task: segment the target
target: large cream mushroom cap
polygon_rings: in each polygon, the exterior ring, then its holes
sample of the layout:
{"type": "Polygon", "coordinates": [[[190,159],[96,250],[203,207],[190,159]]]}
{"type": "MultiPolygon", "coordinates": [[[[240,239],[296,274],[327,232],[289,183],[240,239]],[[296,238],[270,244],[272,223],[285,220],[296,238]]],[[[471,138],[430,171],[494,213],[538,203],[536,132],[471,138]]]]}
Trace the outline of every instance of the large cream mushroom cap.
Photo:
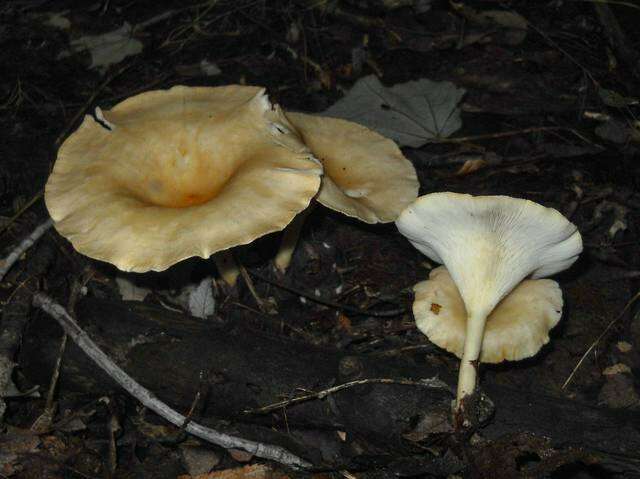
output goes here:
{"type": "Polygon", "coordinates": [[[109,262],[126,271],[160,271],[190,256],[208,257],[215,252],[246,243],[268,233],[281,230],[301,211],[306,208],[319,189],[322,167],[309,151],[278,107],[271,105],[262,88],[241,86],[213,87],[180,87],[144,93],[125,100],[109,111],[97,111],[98,121],[87,115],[79,128],[63,144],[45,190],[45,201],[56,228],[80,252],[90,257],[109,262]]]}
{"type": "Polygon", "coordinates": [[[474,196],[447,192],[424,195],[403,211],[396,223],[400,231],[419,250],[434,261],[445,264],[460,292],[469,315],[486,315],[519,283],[527,277],[536,278],[548,276],[568,268],[575,261],[582,250],[581,235],[575,226],[556,210],[527,200],[501,196],[474,196]]]}
{"type": "Polygon", "coordinates": [[[390,222],[395,220],[403,209],[416,199],[418,193],[419,185],[415,169],[410,161],[404,157],[398,146],[391,140],[359,124],[345,120],[300,113],[286,112],[287,117],[296,128],[314,155],[324,164],[324,176],[318,199],[320,203],[334,210],[368,223],[390,222]]]}
{"type": "MultiPolygon", "coordinates": [[[[480,361],[486,363],[497,363],[507,360],[515,361],[534,356],[549,340],[549,331],[557,324],[561,317],[563,304],[562,293],[557,282],[547,279],[525,280],[515,287],[496,307],[488,316],[484,333],[480,361]]],[[[420,282],[414,286],[415,297],[413,311],[417,327],[435,344],[461,358],[466,334],[467,313],[464,304],[456,286],[446,268],[441,266],[431,271],[428,280],[420,282]]]]}

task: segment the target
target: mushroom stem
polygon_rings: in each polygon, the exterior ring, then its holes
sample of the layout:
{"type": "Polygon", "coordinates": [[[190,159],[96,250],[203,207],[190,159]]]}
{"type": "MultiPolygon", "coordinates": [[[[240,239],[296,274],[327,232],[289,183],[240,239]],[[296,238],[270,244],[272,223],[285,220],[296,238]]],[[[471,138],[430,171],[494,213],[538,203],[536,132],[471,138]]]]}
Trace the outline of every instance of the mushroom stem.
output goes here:
{"type": "Polygon", "coordinates": [[[212,256],[218,270],[220,276],[230,287],[234,287],[240,274],[240,270],[231,250],[227,249],[216,253],[212,256]]]}
{"type": "Polygon", "coordinates": [[[287,227],[283,230],[283,235],[279,249],[274,259],[274,264],[279,271],[284,274],[290,264],[303,227],[308,216],[313,208],[313,202],[307,208],[297,215],[287,227]]]}
{"type": "Polygon", "coordinates": [[[459,370],[456,404],[455,406],[456,410],[460,409],[463,398],[470,395],[474,392],[476,385],[480,354],[481,352],[485,326],[488,314],[482,313],[474,313],[468,315],[466,328],[464,348],[459,370]]]}

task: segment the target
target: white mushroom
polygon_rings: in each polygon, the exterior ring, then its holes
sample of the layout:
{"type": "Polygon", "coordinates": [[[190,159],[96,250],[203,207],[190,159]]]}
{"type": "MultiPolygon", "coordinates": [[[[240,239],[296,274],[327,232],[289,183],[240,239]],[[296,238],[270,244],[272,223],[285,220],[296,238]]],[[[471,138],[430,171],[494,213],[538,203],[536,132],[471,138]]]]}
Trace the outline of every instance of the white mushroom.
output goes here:
{"type": "Polygon", "coordinates": [[[474,196],[454,193],[436,193],[423,196],[404,210],[396,222],[399,230],[419,250],[433,260],[446,266],[463,300],[467,314],[464,343],[458,381],[456,408],[460,408],[464,398],[474,392],[477,378],[477,363],[480,358],[487,319],[497,305],[526,277],[539,278],[551,275],[567,268],[575,261],[582,250],[582,239],[576,227],[556,210],[544,207],[531,201],[503,196],[474,196]]]}

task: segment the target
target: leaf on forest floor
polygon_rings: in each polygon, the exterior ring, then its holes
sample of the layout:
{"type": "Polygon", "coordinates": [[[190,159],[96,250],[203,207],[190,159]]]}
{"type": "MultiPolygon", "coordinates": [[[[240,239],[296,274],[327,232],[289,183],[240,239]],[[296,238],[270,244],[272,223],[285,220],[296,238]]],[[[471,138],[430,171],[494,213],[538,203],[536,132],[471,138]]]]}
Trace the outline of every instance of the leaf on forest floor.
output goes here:
{"type": "Polygon", "coordinates": [[[90,68],[105,70],[110,66],[118,63],[130,56],[140,54],[143,49],[143,44],[133,36],[133,28],[129,23],[125,22],[120,28],[100,35],[87,35],[72,41],[70,45],[71,52],[63,52],[58,58],[62,58],[70,55],[70,53],[80,53],[86,51],[90,53],[91,57],[91,61],[90,68]]]}
{"type": "Polygon", "coordinates": [[[188,296],[188,307],[191,314],[192,315],[198,318],[205,319],[214,314],[215,308],[215,300],[212,285],[212,277],[205,277],[200,282],[189,289],[188,296]]]}
{"type": "Polygon", "coordinates": [[[335,117],[357,122],[374,130],[394,140],[401,146],[420,147],[432,140],[448,137],[461,127],[459,103],[466,91],[450,82],[439,82],[423,79],[395,85],[389,88],[385,87],[375,75],[369,75],[358,80],[344,97],[322,113],[326,116],[335,117]]]}

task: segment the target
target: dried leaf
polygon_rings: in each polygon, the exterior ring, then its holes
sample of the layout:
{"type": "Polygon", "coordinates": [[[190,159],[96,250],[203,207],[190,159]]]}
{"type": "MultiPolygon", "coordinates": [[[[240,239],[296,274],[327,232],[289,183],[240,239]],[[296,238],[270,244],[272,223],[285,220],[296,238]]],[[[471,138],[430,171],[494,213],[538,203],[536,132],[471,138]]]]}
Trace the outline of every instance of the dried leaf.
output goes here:
{"type": "Polygon", "coordinates": [[[221,69],[220,69],[216,63],[210,62],[207,59],[203,59],[200,63],[200,68],[202,72],[205,76],[216,76],[222,73],[221,69]]]}
{"type": "Polygon", "coordinates": [[[633,347],[629,342],[623,341],[619,341],[616,345],[617,349],[622,353],[626,353],[630,352],[633,348],[633,347]]]}
{"type": "Polygon", "coordinates": [[[632,372],[629,366],[623,363],[617,363],[608,367],[603,370],[602,374],[606,376],[610,376],[620,374],[627,373],[631,374],[632,372]]]}
{"type": "Polygon", "coordinates": [[[626,107],[632,105],[638,104],[639,100],[636,98],[626,97],[612,90],[605,89],[600,87],[598,90],[598,94],[605,105],[616,108],[621,108],[626,107]]]}
{"type": "Polygon", "coordinates": [[[228,451],[231,457],[235,460],[239,462],[246,462],[250,461],[253,457],[253,454],[250,453],[246,451],[237,449],[229,449],[228,451]]]}
{"type": "Polygon", "coordinates": [[[485,160],[481,159],[476,159],[474,160],[467,160],[458,170],[455,174],[457,176],[462,176],[470,174],[483,168],[489,163],[485,160]]]}
{"type": "Polygon", "coordinates": [[[124,301],[143,301],[145,298],[151,291],[149,288],[137,286],[137,285],[127,278],[122,276],[116,276],[115,281],[121,296],[124,301]]]}
{"type": "Polygon", "coordinates": [[[215,299],[213,294],[212,281],[213,281],[211,277],[205,277],[194,287],[188,292],[188,307],[191,314],[196,317],[204,319],[214,314],[215,308],[215,299]]]}
{"type": "Polygon", "coordinates": [[[359,79],[347,94],[323,113],[324,116],[341,118],[357,122],[393,139],[401,146],[421,147],[430,140],[448,137],[461,127],[460,110],[457,105],[466,91],[450,82],[436,82],[426,79],[399,84],[390,88],[384,87],[376,76],[371,75],[359,79]]]}
{"type": "MultiPolygon", "coordinates": [[[[98,68],[104,70],[110,66],[118,63],[127,57],[141,53],[143,49],[143,44],[138,40],[133,37],[133,28],[129,23],[125,22],[121,27],[116,30],[99,35],[88,35],[72,41],[70,45],[72,52],[77,53],[85,51],[89,52],[91,56],[91,63],[90,68],[98,68]]],[[[68,56],[68,51],[67,54],[61,56],[68,56]]]]}

